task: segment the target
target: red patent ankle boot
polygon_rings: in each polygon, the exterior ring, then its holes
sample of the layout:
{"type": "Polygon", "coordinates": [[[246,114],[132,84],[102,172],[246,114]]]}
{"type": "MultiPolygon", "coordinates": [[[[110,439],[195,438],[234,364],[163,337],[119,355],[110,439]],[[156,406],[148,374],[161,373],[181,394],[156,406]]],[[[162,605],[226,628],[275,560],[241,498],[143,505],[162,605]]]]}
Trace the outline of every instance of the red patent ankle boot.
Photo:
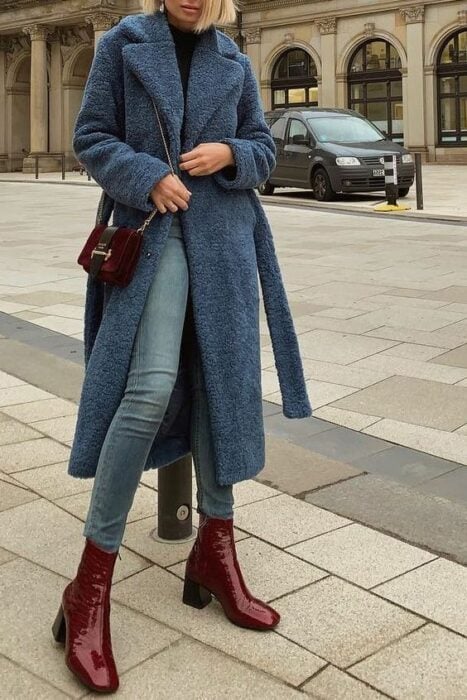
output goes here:
{"type": "Polygon", "coordinates": [[[273,629],[280,621],[280,614],[265,603],[252,596],[246,585],[237,559],[233,529],[233,520],[219,519],[200,514],[198,534],[186,565],[183,603],[201,609],[210,603],[213,595],[217,598],[229,620],[239,626],[259,630],[273,629]]]}
{"type": "Polygon", "coordinates": [[[75,579],[67,585],[63,593],[61,605],[52,628],[54,639],[65,645],[65,659],[67,667],[88,687],[97,692],[114,692],[120,686],[111,644],[110,625],[110,595],[113,571],[118,552],[108,552],[100,548],[87,538],[75,579]]]}

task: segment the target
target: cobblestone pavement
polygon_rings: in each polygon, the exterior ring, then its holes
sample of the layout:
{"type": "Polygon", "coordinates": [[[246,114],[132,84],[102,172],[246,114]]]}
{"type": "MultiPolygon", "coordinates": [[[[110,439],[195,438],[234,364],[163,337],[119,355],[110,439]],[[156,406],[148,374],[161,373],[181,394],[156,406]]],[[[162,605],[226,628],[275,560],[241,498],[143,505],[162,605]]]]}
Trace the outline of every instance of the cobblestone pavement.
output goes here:
{"type": "MultiPolygon", "coordinates": [[[[380,697],[455,700],[467,697],[467,599],[466,546],[467,511],[465,449],[467,412],[465,238],[460,227],[378,220],[378,228],[367,218],[270,207],[270,217],[301,345],[315,416],[307,421],[287,421],[281,414],[267,334],[263,336],[265,419],[268,436],[267,464],[258,479],[235,486],[238,551],[251,589],[278,607],[283,619],[277,631],[261,635],[231,626],[216,603],[199,612],[181,604],[183,567],[190,545],[164,545],[150,538],[157,510],[157,473],[144,475],[129,520],[121,560],[117,561],[112,612],[115,654],[122,677],[120,697],[165,698],[321,698],[332,700],[380,697]]],[[[92,482],[68,477],[66,470],[82,376],[82,320],[85,277],[74,261],[94,217],[97,188],[4,184],[0,189],[3,217],[0,313],[0,697],[83,697],[86,693],[65,668],[62,649],[53,643],[50,629],[64,585],[74,573],[82,543],[82,529],[92,482]]]]}

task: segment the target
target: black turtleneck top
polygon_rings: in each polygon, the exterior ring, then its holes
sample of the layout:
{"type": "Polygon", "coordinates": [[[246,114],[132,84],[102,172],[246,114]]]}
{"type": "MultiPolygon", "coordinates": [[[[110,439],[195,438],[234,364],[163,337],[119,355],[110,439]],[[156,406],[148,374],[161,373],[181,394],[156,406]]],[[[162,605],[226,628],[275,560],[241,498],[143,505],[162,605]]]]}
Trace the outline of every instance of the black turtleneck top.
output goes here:
{"type": "MultiPolygon", "coordinates": [[[[193,53],[200,36],[200,35],[194,32],[181,30],[168,22],[175,45],[177,59],[183,90],[185,107],[186,107],[188,84],[193,53]]],[[[227,178],[231,179],[235,178],[237,169],[235,165],[224,167],[224,172],[227,178]]],[[[182,126],[182,144],[185,126],[185,114],[184,114],[182,126]]]]}
{"type": "Polygon", "coordinates": [[[199,38],[199,34],[191,31],[185,31],[180,29],[169,23],[169,26],[174,40],[178,65],[179,67],[184,96],[186,102],[188,83],[191,64],[193,53],[197,42],[199,38]]]}

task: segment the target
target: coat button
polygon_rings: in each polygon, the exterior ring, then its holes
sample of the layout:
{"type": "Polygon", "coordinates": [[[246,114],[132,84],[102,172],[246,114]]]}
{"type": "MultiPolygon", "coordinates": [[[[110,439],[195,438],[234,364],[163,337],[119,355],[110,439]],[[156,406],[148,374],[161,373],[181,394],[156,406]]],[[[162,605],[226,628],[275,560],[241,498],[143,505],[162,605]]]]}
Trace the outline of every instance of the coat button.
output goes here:
{"type": "Polygon", "coordinates": [[[149,257],[147,258],[151,257],[152,253],[151,252],[147,252],[146,255],[146,257],[149,257]]]}

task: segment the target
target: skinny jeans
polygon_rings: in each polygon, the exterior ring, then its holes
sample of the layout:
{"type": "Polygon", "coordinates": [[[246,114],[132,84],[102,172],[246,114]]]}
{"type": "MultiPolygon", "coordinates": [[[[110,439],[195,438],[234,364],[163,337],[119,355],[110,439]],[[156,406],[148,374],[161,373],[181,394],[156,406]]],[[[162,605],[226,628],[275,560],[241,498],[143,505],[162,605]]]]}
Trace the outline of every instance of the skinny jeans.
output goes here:
{"type": "MultiPolygon", "coordinates": [[[[176,213],[153,280],[150,287],[135,338],[124,395],[108,429],[100,454],[83,534],[107,551],[117,551],[123,539],[127,518],[153,442],[163,420],[177,376],[189,287],[189,271],[179,217],[176,213]]],[[[233,487],[217,485],[208,405],[199,351],[192,363],[193,371],[192,383],[193,397],[191,420],[191,443],[197,486],[197,512],[213,517],[228,519],[233,517],[233,487]]]]}

